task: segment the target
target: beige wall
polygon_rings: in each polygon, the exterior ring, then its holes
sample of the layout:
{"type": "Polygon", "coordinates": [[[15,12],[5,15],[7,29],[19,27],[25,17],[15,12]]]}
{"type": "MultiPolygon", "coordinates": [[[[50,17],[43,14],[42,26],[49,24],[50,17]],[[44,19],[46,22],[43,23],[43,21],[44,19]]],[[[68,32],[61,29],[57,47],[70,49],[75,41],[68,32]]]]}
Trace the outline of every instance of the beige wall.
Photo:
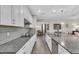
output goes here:
{"type": "MultiPolygon", "coordinates": [[[[72,32],[72,31],[74,28],[73,24],[77,24],[76,23],[78,24],[78,22],[70,22],[58,21],[55,21],[51,22],[38,22],[39,26],[40,26],[40,24],[49,24],[49,30],[46,32],[53,33],[57,30],[54,30],[53,28],[53,24],[58,23],[56,24],[61,24],[62,25],[62,29],[59,31],[66,32],[72,32]],[[66,27],[66,24],[68,24],[68,27],[66,27]],[[64,24],[63,25],[63,23],[64,23],[64,24]]],[[[40,28],[40,27],[39,27],[39,28],[40,28]]]]}
{"type": "MultiPolygon", "coordinates": [[[[71,31],[73,27],[72,28],[72,24],[65,23],[63,24],[60,23],[62,28],[61,29],[60,31],[65,32],[70,32],[71,31]],[[68,24],[68,28],[67,29],[66,24],[68,24]]],[[[49,26],[49,31],[47,32],[54,33],[56,30],[53,29],[53,24],[56,24],[54,23],[50,23],[49,26]]],[[[58,22],[58,24],[59,24],[59,23],[58,22]]]]}

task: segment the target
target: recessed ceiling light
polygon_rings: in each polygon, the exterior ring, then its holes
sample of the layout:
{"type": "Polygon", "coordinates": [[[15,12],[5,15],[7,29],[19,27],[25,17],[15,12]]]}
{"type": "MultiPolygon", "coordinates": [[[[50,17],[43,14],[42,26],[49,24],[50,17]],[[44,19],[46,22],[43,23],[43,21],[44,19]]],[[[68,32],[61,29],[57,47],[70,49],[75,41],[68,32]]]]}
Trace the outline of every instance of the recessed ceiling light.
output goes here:
{"type": "Polygon", "coordinates": [[[57,10],[53,10],[51,11],[55,13],[56,11],[57,10]]]}
{"type": "Polygon", "coordinates": [[[39,12],[41,12],[40,8],[38,11],[39,12]]]}

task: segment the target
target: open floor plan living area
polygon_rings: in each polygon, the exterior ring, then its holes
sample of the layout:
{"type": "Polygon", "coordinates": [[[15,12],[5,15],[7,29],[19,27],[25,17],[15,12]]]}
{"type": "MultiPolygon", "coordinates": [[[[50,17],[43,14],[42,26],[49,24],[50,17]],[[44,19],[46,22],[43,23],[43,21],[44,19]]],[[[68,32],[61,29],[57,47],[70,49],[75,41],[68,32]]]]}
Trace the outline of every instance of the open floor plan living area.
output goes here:
{"type": "Polygon", "coordinates": [[[0,54],[79,54],[79,5],[0,5],[0,54]]]}

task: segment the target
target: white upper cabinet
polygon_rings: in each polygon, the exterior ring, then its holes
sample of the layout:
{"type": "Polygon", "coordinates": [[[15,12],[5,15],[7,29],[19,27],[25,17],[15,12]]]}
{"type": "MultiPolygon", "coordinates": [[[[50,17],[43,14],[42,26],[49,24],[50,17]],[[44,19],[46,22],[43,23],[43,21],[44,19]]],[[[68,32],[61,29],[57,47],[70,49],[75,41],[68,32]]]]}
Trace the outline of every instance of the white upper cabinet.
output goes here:
{"type": "Polygon", "coordinates": [[[13,26],[18,26],[19,24],[19,18],[20,20],[19,16],[20,12],[19,14],[20,9],[19,6],[12,6],[12,22],[11,22],[13,26]]]}
{"type": "Polygon", "coordinates": [[[19,13],[20,17],[19,26],[25,27],[24,26],[24,7],[22,6],[20,6],[20,15],[19,13]]]}
{"type": "Polygon", "coordinates": [[[12,24],[15,26],[19,26],[24,27],[24,15],[23,6],[14,5],[16,6],[12,6],[12,24]]]}
{"type": "Polygon", "coordinates": [[[15,26],[19,26],[24,27],[24,16],[23,18],[24,15],[23,6],[14,5],[16,6],[12,6],[12,24],[15,26]]]}
{"type": "Polygon", "coordinates": [[[0,6],[1,8],[0,7],[1,12],[1,16],[0,17],[1,17],[0,24],[3,25],[11,25],[11,6],[9,5],[2,5],[0,6]]]}
{"type": "Polygon", "coordinates": [[[15,26],[20,27],[24,27],[24,12],[23,8],[24,10],[23,6],[19,5],[1,5],[0,8],[0,24],[2,25],[15,26]]]}

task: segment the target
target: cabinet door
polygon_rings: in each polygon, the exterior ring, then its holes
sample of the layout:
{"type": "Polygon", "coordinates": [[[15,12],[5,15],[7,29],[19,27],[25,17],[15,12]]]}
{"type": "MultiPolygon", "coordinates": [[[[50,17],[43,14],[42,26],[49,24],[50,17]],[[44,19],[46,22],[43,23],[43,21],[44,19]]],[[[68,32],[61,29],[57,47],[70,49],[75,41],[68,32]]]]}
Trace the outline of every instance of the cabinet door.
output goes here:
{"type": "Polygon", "coordinates": [[[23,6],[20,6],[20,10],[19,19],[20,17],[19,22],[19,26],[24,27],[24,10],[23,6]]]}
{"type": "Polygon", "coordinates": [[[12,22],[13,26],[19,26],[19,21],[20,17],[19,19],[20,11],[20,6],[16,5],[14,6],[12,6],[12,22]]]}
{"type": "Polygon", "coordinates": [[[54,54],[58,54],[58,43],[54,40],[52,40],[52,53],[54,54]]]}
{"type": "Polygon", "coordinates": [[[16,6],[12,6],[12,23],[15,27],[16,26],[24,27],[24,19],[23,15],[24,17],[23,12],[23,6],[22,6],[14,5],[16,6]]]}
{"type": "Polygon", "coordinates": [[[11,25],[11,6],[9,5],[1,5],[1,24],[4,25],[11,25]]]}

